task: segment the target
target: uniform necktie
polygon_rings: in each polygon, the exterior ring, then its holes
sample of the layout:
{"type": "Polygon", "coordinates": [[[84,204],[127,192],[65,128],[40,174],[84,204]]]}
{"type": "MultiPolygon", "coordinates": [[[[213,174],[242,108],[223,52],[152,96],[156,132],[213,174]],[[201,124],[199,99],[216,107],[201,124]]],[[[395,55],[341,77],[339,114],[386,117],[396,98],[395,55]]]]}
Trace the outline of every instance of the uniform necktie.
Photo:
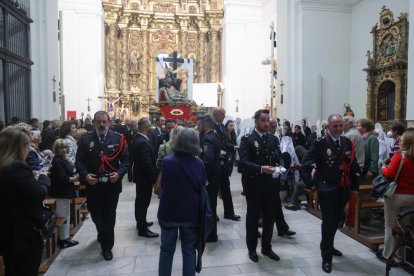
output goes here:
{"type": "Polygon", "coordinates": [[[105,135],[99,135],[100,139],[100,143],[103,144],[104,144],[105,140],[105,135]]]}
{"type": "Polygon", "coordinates": [[[265,134],[263,135],[262,136],[263,143],[266,143],[266,135],[265,134]]]}
{"type": "Polygon", "coordinates": [[[336,146],[339,151],[341,150],[340,141],[338,140],[335,141],[336,146]]]}

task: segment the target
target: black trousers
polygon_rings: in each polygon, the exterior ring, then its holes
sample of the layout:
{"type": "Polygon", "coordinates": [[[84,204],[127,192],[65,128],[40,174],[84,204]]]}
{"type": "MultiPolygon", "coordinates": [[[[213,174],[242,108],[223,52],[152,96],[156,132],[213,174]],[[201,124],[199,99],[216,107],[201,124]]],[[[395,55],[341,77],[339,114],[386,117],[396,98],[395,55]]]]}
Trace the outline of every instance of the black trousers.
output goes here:
{"type": "Polygon", "coordinates": [[[257,235],[258,229],[258,221],[261,211],[263,218],[263,224],[262,243],[261,245],[262,249],[267,250],[271,249],[271,243],[276,207],[275,209],[276,197],[276,185],[273,183],[268,183],[260,181],[256,181],[247,183],[246,188],[247,211],[246,220],[246,242],[249,252],[256,250],[258,241],[257,235]]]}
{"type": "Polygon", "coordinates": [[[43,250],[43,242],[42,238],[40,234],[36,234],[30,241],[26,239],[26,241],[30,247],[22,251],[14,252],[13,248],[5,251],[3,256],[5,267],[5,276],[19,276],[23,275],[32,276],[37,276],[39,267],[41,262],[43,250]]]}
{"type": "Polygon", "coordinates": [[[88,187],[87,196],[88,210],[90,211],[92,219],[95,224],[98,234],[98,242],[100,243],[102,251],[107,250],[111,250],[114,245],[114,230],[116,219],[116,210],[118,202],[119,196],[119,191],[115,187],[116,184],[112,183],[103,184],[98,182],[96,185],[88,187]]]}
{"type": "Polygon", "coordinates": [[[217,214],[217,203],[218,191],[220,183],[220,177],[219,173],[216,174],[208,177],[207,180],[208,184],[206,188],[208,193],[209,199],[209,201],[214,217],[212,229],[208,237],[208,239],[217,239],[217,222],[215,218],[217,214]]]}
{"type": "Polygon", "coordinates": [[[152,193],[152,188],[153,190],[152,184],[147,183],[143,183],[137,182],[136,185],[136,189],[135,210],[135,217],[137,224],[137,229],[142,230],[143,230],[147,227],[146,225],[147,221],[146,219],[147,215],[147,211],[150,204],[152,193]]]}
{"type": "Polygon", "coordinates": [[[278,184],[277,187],[277,191],[275,197],[275,221],[278,234],[282,234],[286,232],[290,228],[285,220],[282,207],[279,191],[280,191],[280,184],[278,184]]]}
{"type": "Polygon", "coordinates": [[[347,201],[349,197],[349,191],[344,190],[341,188],[339,188],[334,191],[327,192],[323,192],[319,191],[318,193],[320,205],[322,216],[322,223],[321,227],[322,239],[320,245],[322,259],[328,261],[332,262],[332,255],[334,247],[334,239],[339,223],[343,218],[344,209],[347,201]]]}
{"type": "Polygon", "coordinates": [[[230,180],[228,174],[228,172],[226,168],[221,168],[220,173],[220,189],[222,197],[224,210],[224,216],[233,216],[234,214],[234,209],[231,192],[230,187],[230,180]]]}

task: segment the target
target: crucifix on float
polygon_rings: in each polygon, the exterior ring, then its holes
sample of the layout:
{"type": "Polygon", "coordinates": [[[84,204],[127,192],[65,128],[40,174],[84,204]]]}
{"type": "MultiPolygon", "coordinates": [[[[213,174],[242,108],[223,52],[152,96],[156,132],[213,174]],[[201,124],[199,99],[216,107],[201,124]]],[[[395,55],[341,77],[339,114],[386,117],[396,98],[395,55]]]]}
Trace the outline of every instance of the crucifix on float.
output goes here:
{"type": "MultiPolygon", "coordinates": [[[[172,62],[173,68],[172,68],[174,72],[178,67],[178,63],[184,63],[185,60],[182,58],[178,58],[178,53],[175,49],[172,54],[172,57],[169,57],[163,58],[164,63],[165,62],[172,62]]],[[[176,78],[177,73],[173,73],[174,78],[176,78]]],[[[157,60],[158,61],[159,61],[158,57],[157,60]]]]}

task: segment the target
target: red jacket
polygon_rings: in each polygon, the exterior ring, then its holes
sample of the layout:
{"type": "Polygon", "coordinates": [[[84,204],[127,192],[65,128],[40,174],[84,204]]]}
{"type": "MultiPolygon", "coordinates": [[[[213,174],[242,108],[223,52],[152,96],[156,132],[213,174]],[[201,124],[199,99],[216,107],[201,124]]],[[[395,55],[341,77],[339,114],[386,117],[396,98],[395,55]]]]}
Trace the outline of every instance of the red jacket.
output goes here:
{"type": "MultiPolygon", "coordinates": [[[[405,156],[403,163],[403,165],[397,180],[397,188],[395,192],[397,194],[414,194],[414,161],[405,156]]],[[[400,163],[402,155],[402,152],[396,152],[392,158],[391,162],[388,167],[383,167],[382,172],[385,177],[389,179],[393,179],[397,173],[400,163]]]]}

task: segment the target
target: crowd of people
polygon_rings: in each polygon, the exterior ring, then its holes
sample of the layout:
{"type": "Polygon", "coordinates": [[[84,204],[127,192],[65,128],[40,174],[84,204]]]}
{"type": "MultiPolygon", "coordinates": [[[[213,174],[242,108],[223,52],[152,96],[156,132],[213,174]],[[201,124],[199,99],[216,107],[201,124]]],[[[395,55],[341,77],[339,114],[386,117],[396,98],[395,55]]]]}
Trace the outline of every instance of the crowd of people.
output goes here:
{"type": "MultiPolygon", "coordinates": [[[[60,248],[76,246],[80,243],[70,238],[70,201],[79,194],[74,185],[78,182],[86,185],[87,206],[97,230],[97,240],[101,247],[103,259],[109,261],[113,258],[112,249],[115,242],[114,233],[117,205],[124,175],[136,185],[135,215],[137,235],[147,238],[156,238],[160,236],[149,228],[155,223],[147,220],[147,211],[152,198],[154,184],[159,183],[159,207],[157,216],[161,231],[161,243],[158,275],[170,275],[179,230],[183,257],[183,275],[195,275],[197,258],[195,245],[200,236],[200,189],[206,189],[209,203],[214,217],[211,230],[205,242],[218,242],[217,224],[221,220],[217,215],[217,199],[223,199],[224,219],[240,221],[242,217],[234,212],[230,178],[236,165],[241,178],[246,204],[246,243],[249,258],[254,262],[260,261],[255,249],[261,236],[261,254],[277,261],[281,259],[270,246],[275,224],[279,236],[288,237],[296,234],[285,221],[280,194],[284,182],[291,182],[293,189],[284,208],[294,211],[301,209],[300,195],[305,186],[314,186],[318,192],[322,218],[322,239],[320,245],[323,271],[331,273],[333,256],[343,256],[334,246],[335,232],[346,222],[345,209],[352,190],[358,190],[359,183],[369,183],[380,173],[391,179],[396,176],[400,163],[402,166],[395,195],[385,199],[385,248],[377,253],[378,258],[385,260],[391,257],[395,244],[392,232],[399,209],[414,204],[414,132],[398,121],[392,124],[388,133],[384,133],[381,126],[368,119],[355,120],[353,116],[330,115],[328,120],[311,124],[304,118],[298,125],[270,117],[268,110],[260,109],[243,125],[227,117],[224,108],[214,108],[211,115],[199,116],[196,126],[187,126],[184,120],[177,121],[160,116],[156,118],[154,128],[148,118],[124,122],[110,120],[108,113],[101,111],[96,112],[92,120],[44,121],[40,131],[39,120],[34,118],[25,123],[14,117],[10,126],[0,123],[0,178],[7,180],[0,185],[2,214],[1,243],[0,252],[4,259],[7,275],[36,275],[42,255],[42,238],[34,223],[35,209],[40,207],[46,195],[56,199],[56,215],[67,219],[58,235],[60,248]],[[20,266],[23,261],[28,266],[20,266]]],[[[396,258],[392,264],[399,264],[396,258]]]]}

